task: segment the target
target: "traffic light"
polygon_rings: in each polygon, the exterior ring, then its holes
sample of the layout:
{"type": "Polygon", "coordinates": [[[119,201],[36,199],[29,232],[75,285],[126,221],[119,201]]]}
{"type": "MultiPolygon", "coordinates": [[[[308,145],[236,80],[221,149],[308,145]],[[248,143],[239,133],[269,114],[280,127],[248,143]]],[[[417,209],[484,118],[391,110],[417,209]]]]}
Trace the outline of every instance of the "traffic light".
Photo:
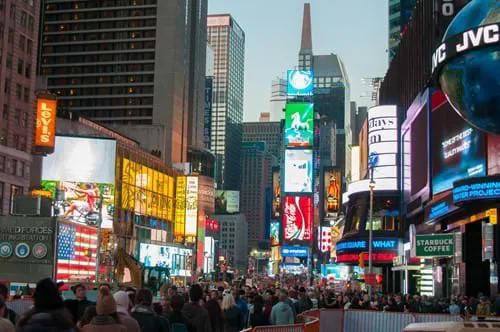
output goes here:
{"type": "Polygon", "coordinates": [[[364,253],[361,253],[359,254],[358,263],[359,266],[362,270],[365,266],[364,253]]]}

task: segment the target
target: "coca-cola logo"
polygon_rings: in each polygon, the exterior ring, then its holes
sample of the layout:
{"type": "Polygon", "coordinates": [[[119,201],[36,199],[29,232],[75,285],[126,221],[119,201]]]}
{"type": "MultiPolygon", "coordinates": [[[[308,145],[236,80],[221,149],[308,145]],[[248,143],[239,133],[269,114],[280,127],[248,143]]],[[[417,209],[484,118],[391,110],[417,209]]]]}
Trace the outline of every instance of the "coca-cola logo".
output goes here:
{"type": "Polygon", "coordinates": [[[301,241],[306,240],[311,240],[311,222],[312,216],[311,214],[312,198],[307,196],[286,196],[284,203],[284,236],[285,240],[297,240],[301,241]]]}

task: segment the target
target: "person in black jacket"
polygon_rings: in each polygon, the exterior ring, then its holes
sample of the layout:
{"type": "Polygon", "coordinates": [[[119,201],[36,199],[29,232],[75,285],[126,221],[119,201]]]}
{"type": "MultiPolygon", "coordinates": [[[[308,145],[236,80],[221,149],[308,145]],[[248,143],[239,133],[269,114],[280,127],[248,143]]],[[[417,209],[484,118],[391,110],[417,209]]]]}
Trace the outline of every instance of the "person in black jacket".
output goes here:
{"type": "Polygon", "coordinates": [[[73,318],[73,322],[76,324],[83,315],[85,311],[85,309],[89,306],[95,305],[95,303],[87,300],[86,295],[86,287],[82,284],[76,284],[72,289],[76,299],[69,299],[64,302],[65,307],[69,310],[73,318]]]}
{"type": "Polygon", "coordinates": [[[136,297],[135,301],[136,305],[132,308],[131,315],[138,322],[142,332],[169,332],[169,325],[168,320],[164,318],[157,315],[153,309],[153,297],[152,293],[149,289],[143,288],[136,293],[136,297]]]}
{"type": "Polygon", "coordinates": [[[169,322],[171,329],[173,324],[182,324],[188,332],[196,332],[196,328],[191,324],[183,314],[182,311],[184,304],[184,298],[180,295],[171,295],[171,300],[170,304],[171,308],[171,311],[168,317],[169,322]]]}
{"type": "Polygon", "coordinates": [[[250,316],[250,325],[252,328],[258,326],[264,326],[269,325],[268,317],[267,316],[264,312],[263,310],[264,306],[264,300],[262,296],[258,295],[253,298],[253,311],[250,316]]]}

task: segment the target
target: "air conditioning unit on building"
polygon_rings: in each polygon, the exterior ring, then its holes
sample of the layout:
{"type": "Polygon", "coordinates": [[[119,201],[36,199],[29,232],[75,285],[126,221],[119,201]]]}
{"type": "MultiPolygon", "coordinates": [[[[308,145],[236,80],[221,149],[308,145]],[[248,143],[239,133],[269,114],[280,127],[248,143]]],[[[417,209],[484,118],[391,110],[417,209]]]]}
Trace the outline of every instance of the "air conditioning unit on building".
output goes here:
{"type": "Polygon", "coordinates": [[[19,216],[31,216],[50,217],[52,214],[52,204],[51,200],[45,197],[35,196],[15,196],[13,202],[12,215],[19,216]]]}

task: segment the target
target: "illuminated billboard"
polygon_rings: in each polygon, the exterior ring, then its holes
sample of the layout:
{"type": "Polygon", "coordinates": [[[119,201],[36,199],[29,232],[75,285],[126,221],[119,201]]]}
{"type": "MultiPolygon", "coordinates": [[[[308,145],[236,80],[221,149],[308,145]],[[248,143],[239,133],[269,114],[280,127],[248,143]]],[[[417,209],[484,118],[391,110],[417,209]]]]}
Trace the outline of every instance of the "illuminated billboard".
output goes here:
{"type": "Polygon", "coordinates": [[[55,141],[55,149],[53,154],[43,158],[42,175],[42,179],[56,181],[66,181],[90,183],[106,183],[115,184],[116,141],[111,139],[94,138],[61,136],[56,136],[55,141]]]}
{"type": "Polygon", "coordinates": [[[174,206],[173,208],[174,186],[174,181],[173,177],[148,167],[124,158],[122,162],[122,183],[121,200],[122,208],[128,210],[133,211],[139,215],[145,215],[167,220],[173,220],[174,206]]]}
{"type": "Polygon", "coordinates": [[[312,187],[313,177],[313,155],[312,150],[285,150],[285,168],[284,191],[287,193],[312,193],[313,185],[312,187]]]}
{"type": "Polygon", "coordinates": [[[174,236],[179,237],[183,237],[185,233],[185,224],[186,210],[185,212],[186,204],[186,176],[178,176],[176,179],[176,200],[175,215],[174,232],[174,236]]]}
{"type": "Polygon", "coordinates": [[[281,190],[280,171],[279,167],[273,167],[273,180],[272,185],[273,183],[272,204],[272,217],[275,218],[280,218],[281,212],[281,190]]]}
{"type": "Polygon", "coordinates": [[[287,91],[288,96],[309,96],[313,94],[314,82],[314,76],[313,71],[295,70],[288,70],[287,91]]]}
{"type": "Polygon", "coordinates": [[[312,103],[287,103],[285,113],[285,147],[311,147],[314,142],[314,108],[312,103]]]}
{"type": "Polygon", "coordinates": [[[324,192],[323,196],[324,202],[324,213],[325,219],[331,219],[337,217],[342,205],[342,178],[340,169],[329,168],[325,168],[324,173],[324,192]]]}
{"type": "Polygon", "coordinates": [[[38,152],[51,153],[54,151],[56,132],[56,123],[57,101],[55,98],[51,97],[42,98],[41,96],[37,98],[36,125],[35,130],[34,147],[38,152]]]}
{"type": "Polygon", "coordinates": [[[271,246],[278,246],[280,241],[280,224],[281,223],[272,221],[270,224],[270,242],[271,246]]]}
{"type": "Polygon", "coordinates": [[[198,208],[198,177],[194,176],[187,176],[186,179],[186,199],[185,218],[185,236],[196,236],[197,232],[198,208]]]}
{"type": "Polygon", "coordinates": [[[398,149],[398,134],[397,107],[393,105],[374,106],[368,110],[368,152],[369,160],[373,155],[377,161],[373,168],[373,179],[397,179],[398,175],[397,159],[398,149]]]}
{"type": "Polygon", "coordinates": [[[451,189],[454,181],[477,176],[482,176],[486,175],[485,149],[485,135],[481,132],[471,126],[457,114],[444,97],[440,99],[441,103],[437,104],[438,97],[433,96],[433,101],[431,117],[431,133],[432,189],[433,195],[451,189]]]}
{"type": "Polygon", "coordinates": [[[312,196],[285,196],[284,200],[283,219],[283,230],[284,228],[283,236],[284,240],[289,243],[296,241],[300,242],[312,240],[313,210],[312,196]]]}
{"type": "Polygon", "coordinates": [[[239,213],[240,209],[240,192],[238,191],[216,190],[215,205],[215,214],[226,214],[239,213]]]}
{"type": "Polygon", "coordinates": [[[319,248],[321,252],[330,252],[330,251],[332,247],[332,229],[331,227],[323,226],[319,226],[318,229],[318,238],[317,236],[318,248],[319,248]]]}
{"type": "Polygon", "coordinates": [[[191,276],[191,270],[192,250],[190,249],[168,246],[164,246],[142,243],[140,244],[139,261],[147,267],[168,267],[172,276],[191,276]]]}

